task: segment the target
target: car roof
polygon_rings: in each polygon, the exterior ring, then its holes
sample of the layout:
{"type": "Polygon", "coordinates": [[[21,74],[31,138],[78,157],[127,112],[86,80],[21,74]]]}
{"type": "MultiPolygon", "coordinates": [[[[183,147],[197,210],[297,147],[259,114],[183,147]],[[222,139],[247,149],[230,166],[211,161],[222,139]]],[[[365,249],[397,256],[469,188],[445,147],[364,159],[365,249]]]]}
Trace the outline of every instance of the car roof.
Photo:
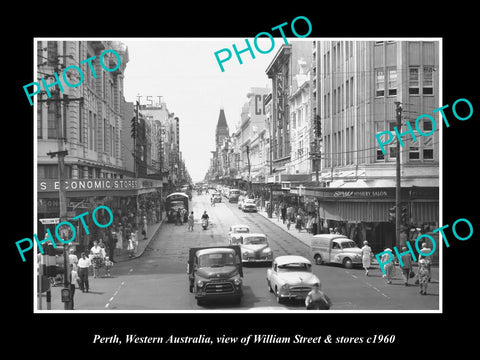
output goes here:
{"type": "Polygon", "coordinates": [[[234,228],[238,228],[240,227],[251,228],[247,225],[243,224],[234,224],[236,225],[231,225],[232,230],[234,228]]]}
{"type": "Polygon", "coordinates": [[[210,249],[202,249],[197,252],[197,254],[198,256],[203,255],[215,253],[230,253],[235,252],[235,250],[230,248],[212,248],[210,249]]]}
{"type": "Polygon", "coordinates": [[[313,236],[314,239],[322,238],[327,239],[346,239],[348,238],[344,235],[338,234],[318,234],[313,236]]]}
{"type": "Polygon", "coordinates": [[[243,236],[244,239],[250,237],[266,237],[266,235],[262,233],[248,233],[244,235],[243,236]]]}
{"type": "Polygon", "coordinates": [[[275,261],[278,265],[282,265],[290,263],[304,263],[311,264],[311,262],[307,259],[304,257],[297,255],[283,255],[285,256],[280,256],[276,258],[275,257],[275,261]]]}

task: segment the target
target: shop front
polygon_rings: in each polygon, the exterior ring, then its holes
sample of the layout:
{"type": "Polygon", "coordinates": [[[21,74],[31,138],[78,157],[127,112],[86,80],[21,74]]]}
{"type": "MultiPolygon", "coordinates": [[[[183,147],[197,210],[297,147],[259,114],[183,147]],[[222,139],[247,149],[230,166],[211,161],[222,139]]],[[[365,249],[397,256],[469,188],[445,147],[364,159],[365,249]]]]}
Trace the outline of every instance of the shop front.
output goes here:
{"type": "MultiPolygon", "coordinates": [[[[102,239],[106,244],[115,242],[118,249],[125,249],[127,245],[127,237],[130,232],[136,231],[142,227],[144,218],[149,225],[161,221],[163,207],[162,200],[162,181],[140,178],[116,179],[102,179],[65,179],[65,185],[67,212],[67,218],[76,228],[76,239],[69,245],[75,248],[77,252],[87,250],[91,247],[93,241],[102,239]],[[90,216],[83,217],[88,234],[80,219],[72,220],[77,216],[87,212],[91,214],[95,208],[101,205],[109,207],[114,216],[113,224],[105,229],[95,226],[90,216]]],[[[59,197],[59,181],[52,179],[39,179],[37,189],[37,234],[42,235],[46,233],[47,227],[53,234],[56,227],[54,219],[58,219],[60,214],[59,197]]]]}
{"type": "Polygon", "coordinates": [[[347,236],[353,240],[360,246],[366,239],[371,245],[374,252],[382,251],[386,248],[396,246],[400,249],[405,244],[407,240],[412,241],[422,233],[428,233],[437,227],[439,222],[439,196],[438,187],[414,187],[401,189],[401,203],[405,219],[402,229],[400,244],[396,244],[395,220],[391,218],[392,209],[395,205],[395,188],[332,188],[299,187],[291,190],[299,196],[298,203],[303,206],[305,211],[314,211],[319,220],[319,233],[325,233],[336,231],[347,236]]]}

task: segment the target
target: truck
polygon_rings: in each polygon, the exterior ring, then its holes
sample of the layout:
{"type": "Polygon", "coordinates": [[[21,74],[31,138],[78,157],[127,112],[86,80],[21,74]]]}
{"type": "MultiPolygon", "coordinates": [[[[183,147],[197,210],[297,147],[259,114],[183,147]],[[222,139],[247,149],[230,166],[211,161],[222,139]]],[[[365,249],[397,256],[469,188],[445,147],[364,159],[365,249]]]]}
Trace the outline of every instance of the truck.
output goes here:
{"type": "Polygon", "coordinates": [[[346,236],[338,234],[319,234],[313,236],[311,240],[311,253],[317,265],[329,263],[335,263],[340,264],[347,268],[351,268],[355,265],[359,266],[362,265],[362,251],[353,240],[347,238],[346,236]]]}
{"type": "Polygon", "coordinates": [[[208,300],[221,299],[228,299],[233,300],[239,304],[243,295],[243,271],[241,257],[241,248],[237,245],[227,245],[223,246],[189,248],[189,257],[187,266],[187,270],[189,286],[189,291],[194,294],[198,305],[201,306],[208,300]]]}

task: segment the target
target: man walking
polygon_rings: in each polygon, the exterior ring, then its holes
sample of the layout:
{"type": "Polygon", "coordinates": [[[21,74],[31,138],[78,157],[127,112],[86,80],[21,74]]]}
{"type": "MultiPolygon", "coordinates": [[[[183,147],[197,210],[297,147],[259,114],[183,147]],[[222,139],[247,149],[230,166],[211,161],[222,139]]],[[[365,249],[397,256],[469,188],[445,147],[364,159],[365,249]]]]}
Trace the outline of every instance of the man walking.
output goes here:
{"type": "Polygon", "coordinates": [[[84,292],[88,292],[89,290],[89,282],[88,278],[89,272],[89,268],[91,265],[89,258],[87,258],[84,252],[81,252],[81,257],[78,261],[78,273],[80,281],[80,282],[79,286],[83,293],[84,292]]]}

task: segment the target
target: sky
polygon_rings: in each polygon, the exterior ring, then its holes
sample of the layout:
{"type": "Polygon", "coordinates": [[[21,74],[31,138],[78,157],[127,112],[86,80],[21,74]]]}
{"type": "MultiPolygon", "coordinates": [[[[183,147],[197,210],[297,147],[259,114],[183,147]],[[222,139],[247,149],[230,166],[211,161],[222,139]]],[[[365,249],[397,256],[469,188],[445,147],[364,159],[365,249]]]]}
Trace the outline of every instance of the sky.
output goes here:
{"type": "MultiPolygon", "coordinates": [[[[266,54],[258,53],[253,44],[253,39],[249,39],[255,55],[254,60],[248,51],[241,54],[243,64],[239,63],[231,46],[235,43],[239,51],[246,48],[245,38],[196,38],[192,39],[178,38],[129,38],[119,40],[128,46],[129,58],[125,71],[124,90],[126,101],[133,102],[141,95],[140,104],[147,104],[146,96],[151,96],[155,103],[160,95],[170,111],[180,118],[180,147],[189,173],[194,181],[203,180],[209,166],[211,155],[210,151],[215,150],[215,130],[221,107],[224,110],[230,132],[233,133],[240,118],[242,106],[247,102],[247,94],[252,87],[271,87],[271,81],[265,72],[283,42],[283,38],[275,38],[274,50],[266,54]],[[231,59],[223,63],[225,71],[221,70],[213,53],[227,47],[232,53],[231,59]]],[[[259,38],[258,47],[265,51],[271,47],[269,38],[259,38]]],[[[218,54],[222,59],[227,56],[226,51],[218,54]]]]}

